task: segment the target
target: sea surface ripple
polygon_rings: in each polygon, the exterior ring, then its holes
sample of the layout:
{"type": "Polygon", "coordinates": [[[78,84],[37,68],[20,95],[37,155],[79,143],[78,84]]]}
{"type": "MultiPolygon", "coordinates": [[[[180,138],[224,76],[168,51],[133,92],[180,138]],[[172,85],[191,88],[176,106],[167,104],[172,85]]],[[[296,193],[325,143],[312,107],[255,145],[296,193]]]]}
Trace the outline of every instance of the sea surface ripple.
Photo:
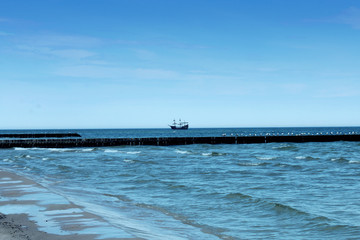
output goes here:
{"type": "MultiPolygon", "coordinates": [[[[30,177],[48,188],[65,196],[122,229],[126,229],[136,236],[152,239],[158,239],[162,232],[167,236],[171,235],[186,239],[339,239],[360,238],[360,142],[331,142],[329,143],[285,143],[212,145],[202,144],[179,146],[129,146],[90,148],[17,148],[0,150],[0,167],[14,171],[30,177]],[[114,214],[110,216],[100,209],[107,209],[114,214]],[[97,211],[93,206],[102,206],[97,211]]],[[[333,129],[310,129],[253,129],[252,134],[261,134],[271,131],[276,133],[289,132],[334,132],[338,131],[359,132],[359,128],[333,129]]],[[[227,129],[227,134],[250,134],[250,129],[227,129]]],[[[139,130],[118,130],[130,134],[140,135],[139,130]]],[[[110,134],[104,130],[97,130],[96,136],[103,134],[114,135],[115,130],[110,134]]],[[[95,130],[81,130],[89,136],[95,136],[95,130]]],[[[172,131],[163,129],[162,135],[171,135],[172,131]]],[[[148,137],[152,134],[143,130],[143,136],[148,137]]],[[[217,129],[215,134],[220,134],[225,129],[217,129]]],[[[205,129],[203,135],[210,134],[205,129]]]]}

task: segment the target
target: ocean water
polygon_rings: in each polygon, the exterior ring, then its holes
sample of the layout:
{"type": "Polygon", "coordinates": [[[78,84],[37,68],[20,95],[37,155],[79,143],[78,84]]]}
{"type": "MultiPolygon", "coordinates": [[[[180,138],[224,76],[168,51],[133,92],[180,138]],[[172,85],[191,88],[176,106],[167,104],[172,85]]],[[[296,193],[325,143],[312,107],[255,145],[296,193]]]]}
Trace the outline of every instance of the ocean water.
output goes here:
{"type": "MultiPolygon", "coordinates": [[[[329,143],[285,143],[212,145],[204,144],[177,146],[130,146],[87,148],[22,148],[0,149],[0,168],[11,170],[29,177],[53,191],[65,196],[73,202],[102,217],[116,227],[124,229],[135,236],[151,239],[346,239],[360,239],[360,142],[331,142],[329,143]]],[[[67,132],[78,132],[84,137],[144,137],[185,136],[258,135],[272,134],[276,135],[317,134],[359,134],[360,127],[349,128],[320,128],[190,129],[186,131],[175,131],[168,129],[118,129],[96,130],[60,130],[67,132]]],[[[28,131],[5,130],[0,133],[19,132],[23,133],[28,131]]],[[[34,132],[51,132],[51,130],[38,130],[34,132]]]]}

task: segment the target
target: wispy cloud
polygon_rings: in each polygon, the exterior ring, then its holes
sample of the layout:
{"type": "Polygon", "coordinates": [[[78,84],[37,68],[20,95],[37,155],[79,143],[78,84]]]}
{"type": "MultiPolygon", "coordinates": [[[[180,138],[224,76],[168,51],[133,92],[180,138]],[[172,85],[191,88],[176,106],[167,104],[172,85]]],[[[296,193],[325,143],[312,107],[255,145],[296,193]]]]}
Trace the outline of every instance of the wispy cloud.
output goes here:
{"type": "Polygon", "coordinates": [[[338,16],[336,17],[336,21],[339,23],[347,24],[351,26],[356,29],[360,29],[360,8],[354,7],[350,7],[344,11],[338,16]]]}
{"type": "Polygon", "coordinates": [[[97,46],[103,43],[101,39],[87,36],[68,35],[54,34],[41,34],[39,35],[35,35],[27,36],[23,37],[20,41],[29,45],[37,46],[58,47],[84,48],[89,47],[97,46]]]}
{"type": "Polygon", "coordinates": [[[0,36],[8,36],[13,35],[11,33],[3,31],[0,31],[0,36]]]}
{"type": "Polygon", "coordinates": [[[0,18],[0,23],[3,22],[10,22],[10,19],[4,18],[0,18]]]}
{"type": "MultiPolygon", "coordinates": [[[[0,36],[8,36],[13,34],[10,33],[5,31],[1,31],[0,29],[0,36]]],[[[3,23],[10,22],[10,19],[2,18],[0,16],[0,23],[3,23]]]]}
{"type": "Polygon", "coordinates": [[[307,87],[307,85],[302,83],[288,83],[280,86],[282,90],[289,94],[299,94],[304,92],[304,91],[307,87]]]}
{"type": "MultiPolygon", "coordinates": [[[[12,50],[19,54],[25,54],[42,58],[52,58],[65,59],[78,60],[88,58],[97,55],[96,51],[92,49],[94,49],[98,46],[102,44],[102,40],[96,38],[85,36],[70,35],[52,34],[41,34],[37,35],[30,35],[22,36],[18,35],[13,38],[12,41],[13,46],[12,50]]],[[[4,32],[5,35],[9,33],[4,32]]],[[[0,31],[0,37],[2,34],[0,31]]]]}
{"type": "Polygon", "coordinates": [[[337,15],[330,16],[325,18],[311,19],[304,19],[305,22],[314,23],[329,23],[344,24],[349,25],[353,28],[356,29],[360,29],[360,8],[355,7],[351,7],[344,10],[343,10],[337,15]]]}
{"type": "Polygon", "coordinates": [[[330,87],[323,89],[319,90],[319,91],[316,96],[316,97],[321,98],[343,98],[360,96],[360,90],[357,89],[359,88],[355,88],[350,86],[335,86],[337,87],[332,86],[334,87],[330,87]]]}
{"type": "Polygon", "coordinates": [[[129,81],[139,79],[151,79],[160,80],[167,79],[165,80],[174,79],[179,79],[179,73],[173,71],[162,69],[154,69],[138,68],[130,69],[118,67],[113,67],[94,65],[79,65],[77,66],[72,66],[64,67],[59,69],[54,73],[57,75],[71,77],[88,78],[111,79],[127,80],[129,81]]]}
{"type": "Polygon", "coordinates": [[[134,40],[115,40],[113,43],[115,44],[127,46],[145,47],[150,46],[158,46],[171,48],[190,49],[206,49],[210,47],[206,45],[201,45],[190,43],[182,42],[178,41],[168,40],[160,39],[162,40],[157,39],[151,40],[151,39],[146,41],[134,40]]]}
{"type": "Polygon", "coordinates": [[[22,52],[23,53],[35,55],[42,57],[54,57],[70,59],[77,60],[86,58],[97,55],[96,54],[96,53],[86,50],[80,49],[60,49],[48,47],[34,46],[23,45],[19,45],[18,47],[17,45],[17,50],[22,52]]]}
{"type": "Polygon", "coordinates": [[[77,49],[65,49],[61,50],[54,50],[50,51],[50,54],[52,54],[56,56],[64,58],[79,59],[87,58],[93,56],[97,54],[95,53],[87,50],[77,49]]]}
{"type": "Polygon", "coordinates": [[[262,72],[276,72],[280,70],[278,68],[268,67],[260,67],[262,68],[258,68],[255,70],[262,72]]]}
{"type": "Polygon", "coordinates": [[[148,50],[140,49],[135,49],[134,51],[137,57],[142,60],[153,60],[157,58],[157,57],[156,53],[153,52],[148,50]]]}

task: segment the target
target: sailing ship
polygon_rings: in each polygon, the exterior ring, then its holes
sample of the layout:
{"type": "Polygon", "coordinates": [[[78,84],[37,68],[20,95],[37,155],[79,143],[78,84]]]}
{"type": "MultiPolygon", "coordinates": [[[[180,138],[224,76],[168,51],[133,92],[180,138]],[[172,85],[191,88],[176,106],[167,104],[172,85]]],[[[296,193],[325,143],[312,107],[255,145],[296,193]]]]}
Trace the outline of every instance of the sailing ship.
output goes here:
{"type": "Polygon", "coordinates": [[[174,119],[172,124],[168,126],[172,127],[171,128],[171,129],[178,130],[184,130],[188,129],[189,125],[189,123],[184,121],[180,121],[182,120],[180,118],[178,123],[174,120],[176,119],[174,119]]]}

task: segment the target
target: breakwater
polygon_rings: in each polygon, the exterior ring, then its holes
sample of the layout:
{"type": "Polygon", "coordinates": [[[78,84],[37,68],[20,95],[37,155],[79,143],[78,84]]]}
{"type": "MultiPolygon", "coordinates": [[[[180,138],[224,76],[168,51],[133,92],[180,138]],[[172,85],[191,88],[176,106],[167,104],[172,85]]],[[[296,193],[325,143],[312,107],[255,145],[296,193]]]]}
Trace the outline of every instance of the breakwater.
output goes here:
{"type": "Polygon", "coordinates": [[[312,142],[323,142],[346,141],[360,141],[360,135],[355,134],[353,135],[309,135],[287,136],[234,136],[212,137],[163,137],[155,138],[157,137],[149,138],[85,138],[51,139],[53,138],[45,139],[6,139],[0,140],[0,148],[11,148],[15,147],[32,148],[36,147],[41,148],[59,148],[82,147],[103,147],[110,146],[133,145],[151,145],[162,146],[177,145],[200,144],[241,144],[283,142],[293,142],[297,143],[312,142]]]}
{"type": "Polygon", "coordinates": [[[15,134],[0,134],[0,138],[58,138],[75,137],[81,137],[81,135],[77,133],[23,133],[19,134],[13,133],[15,134]]]}

